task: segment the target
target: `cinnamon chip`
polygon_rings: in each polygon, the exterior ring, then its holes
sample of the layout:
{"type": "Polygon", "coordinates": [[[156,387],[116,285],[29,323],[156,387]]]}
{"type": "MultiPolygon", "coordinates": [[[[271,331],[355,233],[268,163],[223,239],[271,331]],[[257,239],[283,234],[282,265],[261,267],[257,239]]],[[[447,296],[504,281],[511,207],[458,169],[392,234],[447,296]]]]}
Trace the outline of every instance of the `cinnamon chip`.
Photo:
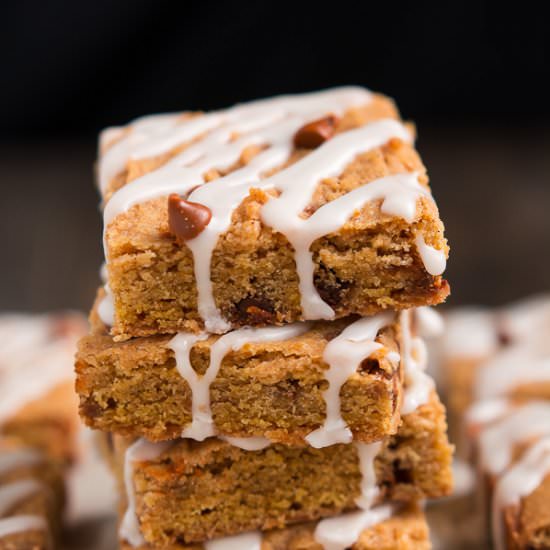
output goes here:
{"type": "Polygon", "coordinates": [[[294,137],[294,143],[295,147],[312,149],[317,147],[332,137],[333,137],[338,119],[335,115],[330,115],[306,124],[297,131],[294,137]]]}
{"type": "Polygon", "coordinates": [[[199,235],[210,222],[212,214],[209,208],[201,204],[188,201],[177,194],[171,194],[168,199],[168,214],[170,231],[179,239],[183,241],[191,240],[199,235]]]}

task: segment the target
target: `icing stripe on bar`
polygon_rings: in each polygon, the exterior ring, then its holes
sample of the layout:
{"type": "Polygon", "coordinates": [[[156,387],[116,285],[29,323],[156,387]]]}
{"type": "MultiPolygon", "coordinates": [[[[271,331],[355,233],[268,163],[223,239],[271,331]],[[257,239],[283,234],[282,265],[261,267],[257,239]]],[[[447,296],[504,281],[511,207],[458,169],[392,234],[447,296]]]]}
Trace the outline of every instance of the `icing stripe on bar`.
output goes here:
{"type": "Polygon", "coordinates": [[[352,547],[354,543],[358,540],[362,532],[367,529],[390,518],[394,511],[394,507],[390,504],[386,504],[366,510],[362,510],[345,514],[337,517],[321,520],[316,527],[315,532],[315,540],[323,546],[324,550],[345,550],[352,547]]]}
{"type": "Polygon", "coordinates": [[[32,515],[19,515],[6,518],[0,519],[0,539],[14,534],[37,530],[47,530],[47,525],[46,521],[43,517],[32,515]]]}
{"type": "Polygon", "coordinates": [[[134,469],[134,463],[154,459],[164,452],[171,444],[170,442],[154,443],[149,442],[143,439],[139,439],[126,450],[124,464],[124,480],[127,499],[127,508],[119,527],[119,536],[130,544],[135,547],[139,546],[145,543],[140,527],[136,512],[136,498],[133,481],[134,469]]]}
{"type": "Polygon", "coordinates": [[[191,365],[190,354],[192,346],[198,341],[207,338],[206,334],[197,335],[186,333],[178,333],[169,343],[169,347],[174,351],[176,360],[176,367],[181,376],[187,381],[192,393],[192,423],[183,432],[181,437],[194,439],[200,441],[216,434],[210,403],[210,386],[217,376],[224,358],[230,351],[237,351],[249,343],[270,342],[285,340],[301,335],[309,329],[309,325],[305,323],[297,323],[280,327],[254,328],[244,328],[230,332],[220,337],[210,346],[210,362],[206,372],[202,375],[197,374],[191,365]]]}
{"type": "Polygon", "coordinates": [[[238,105],[228,109],[190,118],[183,119],[181,115],[171,114],[153,115],[141,118],[130,124],[126,134],[124,128],[108,128],[100,135],[100,149],[105,149],[110,141],[118,138],[118,141],[106,150],[99,160],[99,186],[103,193],[113,178],[124,170],[127,160],[151,157],[165,153],[176,146],[194,139],[218,126],[233,125],[236,131],[244,132],[258,120],[268,125],[272,119],[283,114],[291,114],[300,113],[312,116],[320,112],[338,112],[356,105],[366,104],[372,100],[372,94],[368,90],[358,87],[342,87],[306,94],[288,95],[265,99],[238,105]]]}
{"type": "Polygon", "coordinates": [[[509,415],[491,424],[480,432],[479,441],[481,466],[492,475],[497,475],[503,472],[511,463],[514,445],[533,437],[550,436],[550,403],[542,401],[533,401],[511,411],[509,415]]]}
{"type": "Polygon", "coordinates": [[[410,414],[417,410],[418,407],[428,402],[430,395],[434,388],[434,383],[431,377],[424,372],[427,365],[427,352],[426,347],[422,339],[411,335],[411,314],[409,309],[400,313],[400,320],[402,344],[401,361],[403,362],[405,375],[405,396],[401,408],[401,414],[410,414]]]}
{"type": "Polygon", "coordinates": [[[211,540],[204,543],[205,550],[261,550],[262,542],[262,536],[260,531],[255,531],[211,540]]]}
{"type": "Polygon", "coordinates": [[[13,507],[29,497],[44,488],[43,484],[34,479],[25,479],[9,483],[0,487],[0,516],[4,515],[10,511],[13,507]]]}
{"type": "Polygon", "coordinates": [[[536,490],[550,472],[550,438],[546,438],[539,441],[526,451],[522,458],[497,480],[493,495],[492,510],[492,526],[494,543],[497,550],[502,550],[506,549],[502,516],[504,509],[511,505],[517,505],[521,499],[536,490]]]}
{"type": "Polygon", "coordinates": [[[21,467],[27,467],[36,465],[42,463],[44,460],[44,456],[39,451],[32,449],[17,449],[9,450],[0,450],[0,475],[3,475],[21,467]]]}
{"type": "Polygon", "coordinates": [[[341,334],[328,342],[323,353],[323,360],[330,366],[325,373],[325,378],[330,384],[323,394],[326,405],[326,417],[322,426],[309,434],[305,439],[312,447],[319,448],[339,443],[350,443],[353,438],[353,434],[342,417],[341,412],[340,390],[347,380],[356,372],[362,361],[384,346],[375,340],[380,330],[391,323],[394,315],[390,313],[383,313],[372,317],[360,319],[344,329],[341,334]]]}

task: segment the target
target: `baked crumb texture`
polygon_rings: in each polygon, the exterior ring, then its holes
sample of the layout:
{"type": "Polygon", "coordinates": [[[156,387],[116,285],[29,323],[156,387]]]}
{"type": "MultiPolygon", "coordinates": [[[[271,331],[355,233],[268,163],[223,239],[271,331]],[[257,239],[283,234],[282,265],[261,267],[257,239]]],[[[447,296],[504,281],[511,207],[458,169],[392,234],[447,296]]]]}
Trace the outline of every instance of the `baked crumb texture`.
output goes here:
{"type": "MultiPolygon", "coordinates": [[[[428,527],[424,514],[419,508],[414,506],[406,506],[392,517],[369,528],[364,529],[356,543],[351,546],[351,550],[431,550],[428,527]]],[[[316,525],[315,521],[280,529],[276,529],[262,533],[261,538],[261,550],[323,550],[322,546],[315,540],[314,533],[316,525]]],[[[201,543],[195,544],[176,543],[162,546],[163,550],[204,550],[205,548],[201,543]]],[[[150,550],[161,547],[146,544],[138,547],[138,550],[150,550]]],[[[131,550],[135,548],[122,541],[121,550],[131,550]]]]}
{"type": "Polygon", "coordinates": [[[169,549],[303,550],[324,548],[381,549],[431,548],[426,525],[419,501],[450,494],[452,447],[447,440],[445,411],[425,370],[428,358],[411,309],[443,303],[450,287],[442,277],[449,250],[422,160],[414,148],[414,127],[402,122],[392,100],[361,88],[350,87],[257,101],[216,112],[147,116],[124,127],[106,129],[99,138],[98,183],[102,198],[106,265],[104,282],[90,316],[91,332],[81,340],[75,362],[81,416],[88,426],[111,433],[102,446],[116,475],[122,499],[119,535],[123,547],[169,549]]]}
{"type": "Polygon", "coordinates": [[[20,442],[12,438],[1,438],[0,443],[0,549],[5,550],[31,549],[36,550],[53,550],[55,542],[58,538],[61,525],[61,517],[65,496],[61,466],[36,449],[23,446],[20,442]]]}
{"type": "MultiPolygon", "coordinates": [[[[215,379],[210,386],[211,410],[217,433],[224,436],[241,437],[264,437],[274,442],[292,445],[303,445],[305,437],[324,423],[326,406],[323,395],[328,386],[326,372],[329,367],[323,359],[323,353],[328,343],[350,325],[351,321],[346,319],[333,322],[314,322],[306,333],[289,340],[253,343],[227,354],[215,379]]],[[[117,342],[99,328],[97,332],[81,339],[76,360],[76,389],[80,395],[80,415],[90,427],[123,435],[144,437],[151,441],[162,441],[179,437],[192,420],[192,392],[187,382],[177,370],[174,352],[169,346],[171,336],[157,336],[117,342]]],[[[387,354],[399,351],[400,329],[396,321],[378,332],[376,342],[382,346],[364,361],[343,386],[340,393],[342,417],[351,430],[355,440],[371,443],[395,433],[399,424],[399,407],[402,400],[403,374],[399,362],[392,363],[387,354]]],[[[209,365],[210,349],[218,337],[212,336],[207,340],[197,342],[190,353],[191,363],[196,372],[203,376],[209,365]]]]}
{"type": "MultiPolygon", "coordinates": [[[[340,514],[357,508],[355,501],[360,495],[361,475],[356,447],[352,445],[335,445],[319,449],[308,447],[295,448],[276,444],[259,451],[244,451],[218,439],[209,439],[202,443],[180,439],[155,458],[134,464],[132,483],[136,499],[136,512],[141,531],[147,542],[155,547],[169,548],[256,529],[269,530],[340,514]]],[[[376,481],[380,491],[379,499],[408,502],[447,495],[452,489],[451,461],[452,449],[447,440],[444,410],[434,393],[429,403],[403,418],[403,423],[397,434],[386,440],[375,460],[376,481]]],[[[384,540],[388,533],[382,523],[358,542],[366,548],[379,536],[384,540]]],[[[399,544],[402,533],[393,532],[397,540],[387,542],[389,548],[408,548],[399,544]]],[[[115,445],[118,455],[118,464],[123,465],[125,445],[115,445]]],[[[395,516],[393,526],[399,528],[399,516],[395,516]]],[[[122,487],[122,466],[117,472],[122,487]]],[[[402,544],[408,544],[407,535],[402,544]]]]}
{"type": "MultiPolygon", "coordinates": [[[[401,309],[441,303],[449,293],[448,283],[423,259],[418,241],[420,237],[443,264],[448,250],[436,204],[430,194],[427,173],[411,141],[413,130],[401,124],[394,103],[384,96],[354,90],[325,92],[324,106],[316,111],[304,104],[306,95],[285,108],[268,108],[271,117],[253,131],[245,129],[259,117],[247,111],[236,124],[226,123],[230,137],[221,156],[219,152],[219,124],[196,134],[180,131],[182,138],[163,141],[158,132],[143,130],[138,124],[104,134],[99,161],[100,186],[103,191],[106,227],[105,238],[109,289],[114,302],[113,335],[118,339],[182,331],[197,332],[205,328],[205,313],[198,310],[211,298],[220,318],[210,325],[219,327],[220,319],[234,327],[261,326],[319,318],[321,313],[304,311],[303,298],[316,293],[335,317],[370,315],[385,309],[401,309]],[[311,189],[296,217],[301,223],[323,213],[325,207],[362,187],[382,185],[382,194],[343,208],[348,215],[333,227],[336,212],[325,215],[320,227],[328,227],[304,249],[311,253],[313,289],[299,289],[307,277],[299,277],[296,260],[297,246],[292,238],[300,239],[306,230],[275,230],[263,206],[286,197],[285,192],[266,183],[270,178],[288,174],[285,184],[311,189]],[[169,222],[168,195],[158,191],[160,185],[198,205],[207,203],[213,215],[206,229],[211,230],[226,215],[229,219],[214,243],[210,257],[205,259],[205,247],[193,248],[193,240],[178,238],[169,222]],[[386,193],[384,177],[408,174],[415,188],[410,216],[388,205],[393,199],[386,193]],[[330,138],[321,144],[291,138],[302,123],[332,112],[338,112],[330,138]],[[170,178],[179,181],[171,167],[188,151],[187,167],[201,166],[196,181],[180,175],[181,186],[165,184],[170,178]],[[231,201],[219,189],[229,185],[229,180],[248,187],[229,211],[223,203],[231,201]],[[200,256],[212,285],[199,296],[196,281],[196,264],[200,256]],[[365,129],[349,147],[350,154],[339,157],[334,151],[342,139],[361,128],[365,129]],[[310,155],[332,160],[319,168],[313,161],[311,170],[291,170],[308,162],[310,155]],[[297,112],[296,123],[280,135],[281,117],[288,122],[297,112]],[[276,160],[265,158],[269,151],[283,151],[276,160]],[[205,192],[204,183],[210,183],[211,193],[205,192]],[[229,144],[235,151],[226,153],[229,144]]],[[[183,114],[171,124],[175,127],[198,123],[218,114],[183,114]]],[[[183,235],[195,236],[197,229],[195,225],[183,235]]],[[[173,128],[161,135],[178,135],[173,128]]],[[[294,208],[293,198],[285,200],[294,208]]]]}

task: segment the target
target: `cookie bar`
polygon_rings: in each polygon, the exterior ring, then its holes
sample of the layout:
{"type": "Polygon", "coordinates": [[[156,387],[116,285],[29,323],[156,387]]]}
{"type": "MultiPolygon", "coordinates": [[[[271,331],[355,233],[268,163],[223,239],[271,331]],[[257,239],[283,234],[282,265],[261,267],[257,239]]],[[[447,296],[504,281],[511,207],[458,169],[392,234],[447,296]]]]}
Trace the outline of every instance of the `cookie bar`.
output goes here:
{"type": "Polygon", "coordinates": [[[516,463],[496,482],[493,500],[494,512],[493,528],[495,540],[502,545],[505,540],[506,547],[510,550],[524,550],[550,548],[550,436],[538,441],[527,449],[516,463]]]}
{"type": "Polygon", "coordinates": [[[79,423],[77,412],[77,403],[74,393],[74,356],[77,341],[87,330],[86,320],[78,313],[67,312],[38,315],[20,314],[5,314],[0,317],[0,373],[2,381],[0,385],[0,430],[4,435],[18,439],[28,446],[43,450],[48,456],[64,461],[74,460],[77,444],[76,439],[79,423]]]}
{"type": "MultiPolygon", "coordinates": [[[[274,530],[261,533],[258,531],[224,538],[214,539],[205,544],[176,544],[162,547],[166,550],[220,550],[235,546],[241,550],[322,550],[329,543],[348,546],[351,550],[431,550],[428,526],[423,512],[414,505],[402,508],[386,506],[378,507],[360,516],[361,512],[344,515],[321,522],[300,524],[282,529],[274,530]]],[[[124,541],[120,541],[122,550],[152,550],[157,547],[146,544],[135,548],[124,541]]]]}
{"type": "Polygon", "coordinates": [[[401,309],[441,303],[449,293],[449,285],[442,277],[448,250],[437,208],[430,192],[426,171],[413,146],[411,129],[402,124],[391,100],[361,88],[340,88],[317,93],[273,98],[206,114],[194,113],[145,117],[123,128],[109,128],[101,137],[98,179],[104,200],[105,247],[108,273],[107,296],[99,311],[116,339],[183,331],[221,333],[233,328],[374,314],[385,309],[401,309]]]}
{"type": "Polygon", "coordinates": [[[182,440],[153,444],[141,439],[131,444],[119,437],[114,437],[119,481],[126,484],[128,507],[121,526],[121,536],[135,545],[145,542],[162,547],[177,544],[187,544],[257,529],[265,530],[336,515],[359,508],[369,509],[369,504],[384,499],[411,501],[448,494],[452,486],[450,466],[452,450],[447,440],[444,410],[434,393],[429,402],[403,418],[403,424],[398,433],[384,441],[371,444],[340,444],[318,449],[311,447],[289,447],[278,444],[270,445],[260,440],[243,441],[247,450],[237,447],[242,441],[230,443],[214,438],[201,442],[182,440]]]}
{"type": "MultiPolygon", "coordinates": [[[[537,296],[497,310],[475,308],[465,308],[453,311],[446,315],[447,328],[441,343],[441,380],[446,394],[453,431],[458,433],[463,429],[464,415],[472,403],[500,400],[511,400],[515,402],[524,402],[534,399],[550,399],[550,346],[547,335],[550,328],[550,296],[537,296]]],[[[484,408],[495,407],[489,404],[484,408]]]]}
{"type": "Polygon", "coordinates": [[[80,414],[90,427],[129,436],[144,437],[154,442],[180,437],[184,433],[199,439],[216,434],[231,437],[265,437],[271,441],[287,444],[316,443],[320,439],[328,440],[325,444],[355,440],[369,443],[395,433],[399,422],[403,388],[399,354],[401,331],[397,316],[388,312],[363,320],[347,319],[330,322],[297,323],[278,328],[240,329],[220,337],[212,336],[202,340],[185,336],[159,336],[116,342],[95,322],[95,333],[81,340],[76,360],[76,387],[80,397],[80,414]]]}
{"type": "Polygon", "coordinates": [[[1,439],[0,444],[0,549],[5,550],[32,549],[41,550],[51,550],[59,531],[64,498],[64,489],[61,468],[39,451],[23,446],[15,439],[1,439]]]}
{"type": "Polygon", "coordinates": [[[470,411],[468,429],[471,438],[474,442],[480,472],[486,481],[487,497],[492,535],[496,547],[523,550],[545,547],[550,539],[550,509],[548,497],[550,493],[550,402],[532,401],[521,405],[501,401],[481,402],[470,411]]]}

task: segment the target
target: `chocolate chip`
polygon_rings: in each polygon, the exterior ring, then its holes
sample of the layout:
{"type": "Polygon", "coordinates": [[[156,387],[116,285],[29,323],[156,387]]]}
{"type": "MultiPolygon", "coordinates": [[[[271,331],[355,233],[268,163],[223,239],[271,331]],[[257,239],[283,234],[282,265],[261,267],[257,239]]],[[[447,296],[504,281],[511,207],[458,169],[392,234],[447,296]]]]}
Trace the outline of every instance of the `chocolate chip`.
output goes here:
{"type": "Polygon", "coordinates": [[[182,241],[190,240],[198,236],[210,222],[212,214],[209,208],[201,204],[188,201],[176,194],[171,194],[168,199],[168,209],[169,227],[172,234],[182,241]]]}
{"type": "Polygon", "coordinates": [[[333,308],[342,304],[347,293],[351,286],[350,282],[338,278],[333,271],[322,263],[320,263],[314,277],[314,284],[319,294],[324,301],[333,308]]]}
{"type": "Polygon", "coordinates": [[[393,469],[395,482],[401,484],[412,484],[414,481],[413,471],[410,468],[402,467],[398,459],[393,464],[393,469]]]}
{"type": "Polygon", "coordinates": [[[260,325],[267,324],[273,322],[275,319],[275,310],[271,301],[265,298],[259,297],[250,297],[242,300],[236,305],[237,313],[237,319],[241,324],[260,325]]]}
{"type": "Polygon", "coordinates": [[[338,121],[337,117],[333,115],[330,115],[306,124],[297,131],[294,137],[294,143],[295,147],[312,149],[317,147],[329,139],[334,136],[335,127],[338,121]]]}
{"type": "Polygon", "coordinates": [[[102,415],[103,411],[101,407],[92,397],[80,403],[80,411],[83,417],[94,419],[102,415]]]}
{"type": "Polygon", "coordinates": [[[367,358],[360,363],[358,370],[359,373],[365,373],[371,375],[377,375],[381,377],[389,380],[393,375],[381,368],[378,360],[373,358],[367,358]]]}

